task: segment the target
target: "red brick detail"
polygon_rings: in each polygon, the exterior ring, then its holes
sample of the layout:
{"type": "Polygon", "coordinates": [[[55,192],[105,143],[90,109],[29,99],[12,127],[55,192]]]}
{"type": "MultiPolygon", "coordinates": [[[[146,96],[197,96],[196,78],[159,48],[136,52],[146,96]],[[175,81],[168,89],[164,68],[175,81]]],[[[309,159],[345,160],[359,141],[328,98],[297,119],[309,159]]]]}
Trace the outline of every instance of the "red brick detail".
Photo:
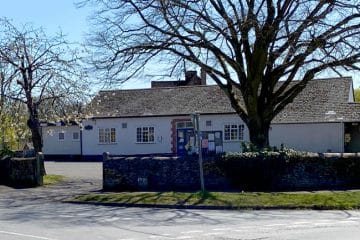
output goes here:
{"type": "Polygon", "coordinates": [[[176,154],[177,148],[176,146],[177,142],[177,130],[176,126],[177,122],[191,121],[191,119],[189,118],[183,118],[181,119],[173,119],[171,122],[171,143],[172,147],[171,150],[173,154],[176,154]]]}

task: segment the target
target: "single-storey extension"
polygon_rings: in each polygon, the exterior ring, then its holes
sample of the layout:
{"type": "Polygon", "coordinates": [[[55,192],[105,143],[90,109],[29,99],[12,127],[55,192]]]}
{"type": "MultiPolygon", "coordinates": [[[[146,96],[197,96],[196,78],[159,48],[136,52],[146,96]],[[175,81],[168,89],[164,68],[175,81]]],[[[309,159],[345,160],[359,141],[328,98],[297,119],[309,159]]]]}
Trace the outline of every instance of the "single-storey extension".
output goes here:
{"type": "MultiPolygon", "coordinates": [[[[100,159],[103,152],[119,155],[162,154],[181,155],[190,154],[195,151],[194,146],[194,130],[190,114],[195,113],[200,113],[200,126],[202,138],[202,148],[204,153],[234,152],[241,151],[241,142],[249,142],[249,136],[247,127],[232,108],[227,97],[217,85],[206,85],[206,80],[196,76],[196,72],[187,72],[185,81],[153,82],[150,89],[119,90],[100,91],[90,103],[88,117],[82,119],[81,125],[47,125],[42,127],[43,141],[44,146],[43,151],[48,158],[55,157],[76,156],[85,159],[100,159]]],[[[353,83],[350,77],[311,80],[303,91],[273,120],[270,131],[270,145],[275,146],[283,145],[298,150],[316,152],[360,152],[360,104],[354,102],[353,83]]]]}

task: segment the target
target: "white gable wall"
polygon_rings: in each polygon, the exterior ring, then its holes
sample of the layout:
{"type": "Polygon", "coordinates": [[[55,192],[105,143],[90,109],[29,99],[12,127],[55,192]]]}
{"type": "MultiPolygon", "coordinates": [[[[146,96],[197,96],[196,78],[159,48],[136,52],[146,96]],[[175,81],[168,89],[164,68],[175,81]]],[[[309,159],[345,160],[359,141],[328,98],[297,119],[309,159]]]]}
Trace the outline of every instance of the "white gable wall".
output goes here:
{"type": "Polygon", "coordinates": [[[334,122],[332,123],[314,123],[292,124],[273,124],[270,133],[270,145],[275,146],[279,146],[283,144],[287,147],[292,148],[297,150],[313,152],[344,152],[344,142],[343,135],[344,137],[343,123],[338,123],[334,122]]]}
{"type": "Polygon", "coordinates": [[[46,155],[81,155],[80,144],[80,131],[79,126],[42,126],[43,148],[43,153],[46,155]],[[79,139],[74,141],[73,137],[73,133],[75,132],[79,133],[79,139]],[[59,140],[59,134],[60,132],[64,133],[64,140],[59,140]]]}

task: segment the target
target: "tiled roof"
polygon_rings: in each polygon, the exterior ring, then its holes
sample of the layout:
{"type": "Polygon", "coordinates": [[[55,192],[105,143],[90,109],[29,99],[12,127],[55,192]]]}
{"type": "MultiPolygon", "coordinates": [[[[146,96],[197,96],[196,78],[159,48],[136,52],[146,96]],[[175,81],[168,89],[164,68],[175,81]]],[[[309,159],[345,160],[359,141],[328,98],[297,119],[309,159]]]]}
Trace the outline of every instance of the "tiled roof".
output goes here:
{"type": "MultiPolygon", "coordinates": [[[[92,101],[89,108],[90,116],[96,118],[119,117],[169,116],[170,115],[187,115],[194,112],[198,112],[202,114],[235,113],[227,97],[219,87],[215,85],[208,86],[170,87],[165,88],[101,91],[92,101]]],[[[360,104],[352,103],[348,103],[350,90],[352,92],[352,81],[350,77],[344,78],[337,78],[313,80],[309,82],[304,91],[297,96],[294,101],[290,104],[274,119],[273,123],[319,122],[338,121],[347,121],[360,120],[360,104]]]]}

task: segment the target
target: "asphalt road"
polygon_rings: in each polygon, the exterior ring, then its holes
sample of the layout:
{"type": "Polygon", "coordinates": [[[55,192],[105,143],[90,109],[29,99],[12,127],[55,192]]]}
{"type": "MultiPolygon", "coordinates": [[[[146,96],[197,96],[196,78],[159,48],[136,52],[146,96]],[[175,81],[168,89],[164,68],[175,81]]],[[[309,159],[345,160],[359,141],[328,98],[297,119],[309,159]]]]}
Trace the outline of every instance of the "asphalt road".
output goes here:
{"type": "MultiPolygon", "coordinates": [[[[198,210],[152,209],[113,207],[61,203],[61,201],[75,194],[101,190],[101,182],[97,177],[99,172],[95,171],[81,178],[73,178],[61,185],[44,188],[28,189],[12,189],[0,185],[0,240],[34,240],[38,239],[49,240],[127,240],[154,239],[166,240],[171,239],[212,239],[216,240],[233,239],[327,239],[360,239],[360,211],[354,211],[232,211],[198,210]]],[[[80,169],[86,169],[90,166],[80,165],[80,169]]],[[[53,173],[52,168],[47,168],[48,173],[53,173]]],[[[54,169],[61,166],[54,164],[54,169]]],[[[67,167],[62,165],[61,168],[67,167]]]]}
{"type": "Polygon", "coordinates": [[[102,162],[89,162],[83,163],[85,162],[58,162],[46,161],[45,164],[45,168],[48,174],[54,174],[61,175],[74,179],[94,179],[101,180],[102,178],[102,162]]]}

